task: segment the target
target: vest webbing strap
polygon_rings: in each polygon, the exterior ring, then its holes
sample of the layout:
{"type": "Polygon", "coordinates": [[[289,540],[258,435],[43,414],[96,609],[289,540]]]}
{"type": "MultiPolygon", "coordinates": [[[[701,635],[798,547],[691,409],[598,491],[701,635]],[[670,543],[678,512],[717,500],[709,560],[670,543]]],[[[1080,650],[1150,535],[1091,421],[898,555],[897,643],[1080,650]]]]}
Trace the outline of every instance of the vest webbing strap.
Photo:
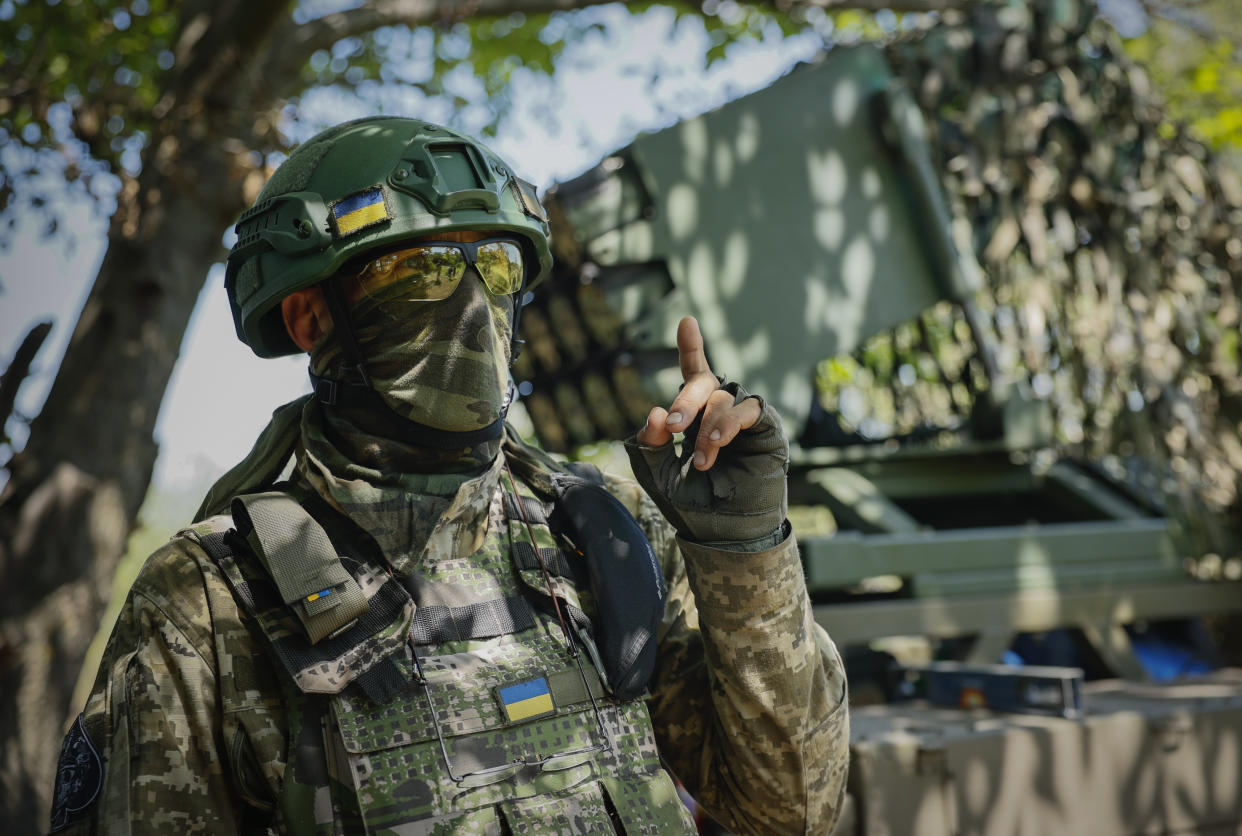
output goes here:
{"type": "Polygon", "coordinates": [[[523,541],[516,541],[512,543],[513,559],[519,569],[541,570],[540,558],[550,574],[573,581],[577,576],[565,553],[559,549],[546,547],[538,548],[538,558],[533,547],[530,543],[523,541]]]}
{"type": "Polygon", "coordinates": [[[534,497],[526,496],[515,497],[511,492],[507,491],[503,495],[505,512],[508,519],[523,522],[528,522],[532,525],[543,526],[548,526],[548,509],[546,504],[534,497]],[[521,504],[520,509],[517,503],[520,499],[521,504]]]}
{"type": "MultiPolygon", "coordinates": [[[[311,646],[293,636],[275,640],[266,635],[268,646],[295,682],[299,671],[317,664],[330,664],[380,631],[397,617],[409,598],[397,583],[385,583],[370,600],[368,611],[359,616],[354,624],[338,634],[311,646]]],[[[234,529],[197,536],[196,540],[211,559],[220,567],[243,608],[257,620],[264,611],[283,606],[275,583],[267,579],[245,580],[234,568],[237,553],[249,551],[249,545],[234,529]]],[[[409,686],[409,677],[389,658],[380,658],[353,676],[353,680],[374,703],[383,704],[409,686]]]]}
{"type": "Polygon", "coordinates": [[[238,550],[245,552],[249,548],[233,529],[198,536],[198,543],[218,567],[225,571],[225,576],[244,610],[251,615],[263,610],[278,607],[282,604],[278,591],[271,582],[262,581],[256,585],[235,575],[231,571],[238,550]]]}
{"type": "Polygon", "coordinates": [[[228,529],[198,536],[197,541],[200,546],[214,562],[218,563],[223,559],[232,556],[234,550],[224,543],[229,533],[228,529]]]}
{"type": "Polygon", "coordinates": [[[440,605],[421,606],[415,611],[410,636],[414,644],[425,645],[454,641],[491,638],[525,631],[535,626],[535,613],[523,596],[509,596],[456,607],[440,605]]]}

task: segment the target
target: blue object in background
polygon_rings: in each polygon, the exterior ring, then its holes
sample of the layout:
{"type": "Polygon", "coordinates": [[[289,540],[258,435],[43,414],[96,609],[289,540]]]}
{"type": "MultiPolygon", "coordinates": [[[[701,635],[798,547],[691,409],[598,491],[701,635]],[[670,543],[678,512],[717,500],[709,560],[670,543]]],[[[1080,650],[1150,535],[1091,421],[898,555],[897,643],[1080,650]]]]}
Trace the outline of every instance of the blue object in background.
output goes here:
{"type": "MultiPolygon", "coordinates": [[[[1141,632],[1127,627],[1135,656],[1151,681],[1164,682],[1183,677],[1210,673],[1218,667],[1204,656],[1212,652],[1201,644],[1196,645],[1193,625],[1175,622],[1153,624],[1141,632]]],[[[1107,674],[1085,657],[1081,647],[1068,630],[1061,629],[1037,634],[1020,634],[1002,656],[1002,663],[1013,665],[1040,665],[1078,667],[1088,671],[1095,670],[1094,677],[1107,674]]]]}
{"type": "Polygon", "coordinates": [[[1089,671],[1092,667],[1067,629],[1058,629],[1042,633],[1024,633],[1017,637],[1003,658],[1007,664],[1019,664],[1049,666],[1074,667],[1089,671]],[[1017,658],[1017,662],[1010,662],[1010,654],[1017,658]]]}
{"type": "Polygon", "coordinates": [[[1151,680],[1158,682],[1168,681],[1185,676],[1210,673],[1216,668],[1207,661],[1199,657],[1189,648],[1158,636],[1148,634],[1140,636],[1131,636],[1131,643],[1136,656],[1151,680]]]}

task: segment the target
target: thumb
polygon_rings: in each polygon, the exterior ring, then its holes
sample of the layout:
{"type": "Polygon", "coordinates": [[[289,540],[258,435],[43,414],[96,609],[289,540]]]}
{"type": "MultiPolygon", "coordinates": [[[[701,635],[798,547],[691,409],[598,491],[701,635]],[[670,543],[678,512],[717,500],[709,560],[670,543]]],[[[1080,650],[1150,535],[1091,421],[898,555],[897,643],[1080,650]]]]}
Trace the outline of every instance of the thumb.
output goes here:
{"type": "Polygon", "coordinates": [[[667,427],[668,411],[662,407],[654,406],[649,413],[647,421],[635,436],[637,440],[642,446],[660,447],[670,442],[674,436],[667,427]]]}

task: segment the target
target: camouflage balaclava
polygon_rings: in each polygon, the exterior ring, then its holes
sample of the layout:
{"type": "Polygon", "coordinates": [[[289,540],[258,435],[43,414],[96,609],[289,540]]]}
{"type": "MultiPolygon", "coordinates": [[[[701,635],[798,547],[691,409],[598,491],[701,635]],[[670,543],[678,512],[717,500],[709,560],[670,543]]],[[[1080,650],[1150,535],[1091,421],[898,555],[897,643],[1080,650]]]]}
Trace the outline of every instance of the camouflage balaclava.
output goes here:
{"type": "MultiPolygon", "coordinates": [[[[389,408],[400,418],[449,432],[471,432],[489,426],[501,417],[507,404],[513,298],[492,296],[471,267],[453,294],[441,301],[412,302],[401,298],[398,290],[365,297],[350,306],[350,320],[371,384],[389,408]]],[[[422,450],[416,435],[393,438],[392,428],[372,420],[376,417],[358,413],[346,416],[354,430],[342,434],[339,421],[336,434],[349,449],[346,454],[372,462],[380,455],[391,465],[395,447],[400,448],[403,468],[416,466],[439,469],[458,460],[462,466],[480,466],[491,460],[499,448],[499,438],[457,450],[422,450]],[[375,437],[359,439],[357,429],[375,437]]],[[[349,364],[334,333],[328,332],[311,351],[311,371],[318,377],[340,380],[349,364]]]]}

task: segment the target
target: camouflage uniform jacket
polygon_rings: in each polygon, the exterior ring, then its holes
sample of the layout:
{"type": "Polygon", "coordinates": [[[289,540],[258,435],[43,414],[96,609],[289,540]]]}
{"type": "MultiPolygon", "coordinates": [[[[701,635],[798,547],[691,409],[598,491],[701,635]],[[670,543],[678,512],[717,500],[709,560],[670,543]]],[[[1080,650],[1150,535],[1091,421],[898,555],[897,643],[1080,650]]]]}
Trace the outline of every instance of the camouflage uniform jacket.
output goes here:
{"type": "MultiPolygon", "coordinates": [[[[109,641],[90,699],[62,749],[62,774],[67,753],[80,762],[77,783],[58,781],[59,809],[68,813],[66,832],[143,833],[230,833],[260,831],[281,791],[291,746],[286,687],[221,571],[200,545],[202,536],[233,525],[230,518],[214,518],[182,532],[148,559],[130,592],[109,641]],[[101,763],[92,773],[91,756],[101,763]]],[[[739,554],[679,540],[637,484],[609,478],[608,487],[636,517],[660,559],[669,591],[659,635],[659,656],[647,702],[661,761],[711,814],[736,833],[828,833],[843,799],[848,753],[848,721],[843,667],[834,645],[812,618],[793,536],[766,552],[739,554]]],[[[436,524],[422,559],[473,552],[488,528],[486,502],[480,503],[480,479],[465,484],[436,524]]],[[[565,821],[563,833],[585,832],[565,821]]]]}

